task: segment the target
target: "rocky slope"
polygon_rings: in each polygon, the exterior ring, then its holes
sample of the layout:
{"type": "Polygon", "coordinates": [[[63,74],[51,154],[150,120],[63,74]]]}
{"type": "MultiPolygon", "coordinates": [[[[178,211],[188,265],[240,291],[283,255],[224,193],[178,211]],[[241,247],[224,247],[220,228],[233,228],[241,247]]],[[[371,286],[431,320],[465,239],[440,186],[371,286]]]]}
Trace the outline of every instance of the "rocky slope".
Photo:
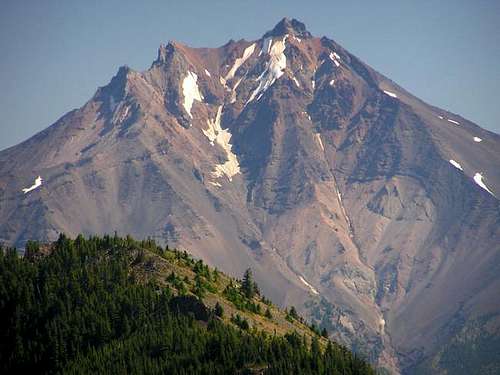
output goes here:
{"type": "Polygon", "coordinates": [[[331,39],[313,37],[299,21],[284,19],[258,41],[231,41],[219,48],[193,48],[174,42],[161,46],[151,67],[143,73],[124,67],[81,108],[68,113],[49,128],[18,146],[0,152],[0,240],[21,246],[28,239],[52,240],[60,233],[129,233],[137,237],[149,237],[180,247],[235,276],[251,266],[265,294],[281,305],[297,305],[303,314],[331,331],[333,337],[369,355],[371,360],[396,373],[448,369],[439,352],[448,347],[474,322],[494,338],[500,335],[500,251],[500,137],[459,116],[424,103],[359,60],[331,39]]]}

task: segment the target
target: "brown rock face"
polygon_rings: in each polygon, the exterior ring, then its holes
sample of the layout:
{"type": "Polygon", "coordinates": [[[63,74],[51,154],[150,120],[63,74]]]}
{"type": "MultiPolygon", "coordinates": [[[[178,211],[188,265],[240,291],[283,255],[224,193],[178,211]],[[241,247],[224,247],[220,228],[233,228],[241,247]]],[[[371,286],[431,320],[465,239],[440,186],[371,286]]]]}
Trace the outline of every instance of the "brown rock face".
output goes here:
{"type": "MultiPolygon", "coordinates": [[[[449,358],[486,343],[500,353],[500,191],[500,137],[456,115],[426,104],[378,73],[330,39],[313,37],[299,21],[285,19],[260,40],[231,42],[219,48],[191,48],[175,42],[160,47],[157,60],[143,73],[124,67],[81,108],[68,113],[49,128],[21,144],[0,152],[0,241],[21,246],[29,239],[52,240],[59,234],[127,232],[137,237],[149,237],[184,249],[231,274],[238,275],[251,266],[265,294],[284,305],[295,305],[311,320],[330,330],[333,337],[361,352],[392,372],[419,373],[455,369],[449,358]]],[[[499,358],[480,358],[479,363],[498,367],[499,358]]]]}

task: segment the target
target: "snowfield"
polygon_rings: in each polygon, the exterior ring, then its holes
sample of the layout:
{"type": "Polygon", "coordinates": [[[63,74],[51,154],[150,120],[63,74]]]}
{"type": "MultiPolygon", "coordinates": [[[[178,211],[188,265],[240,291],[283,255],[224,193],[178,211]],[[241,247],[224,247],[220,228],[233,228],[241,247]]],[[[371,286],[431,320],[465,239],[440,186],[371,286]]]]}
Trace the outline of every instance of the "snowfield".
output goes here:
{"type": "Polygon", "coordinates": [[[22,191],[25,195],[26,194],[42,186],[43,180],[41,176],[38,176],[35,180],[35,181],[34,185],[33,185],[28,188],[23,188],[22,191]]]}
{"type": "Polygon", "coordinates": [[[255,43],[245,49],[241,58],[237,58],[235,61],[233,66],[228,73],[225,78],[226,82],[227,81],[231,79],[234,78],[236,72],[245,62],[253,53],[255,49],[255,43]]]}
{"type": "Polygon", "coordinates": [[[208,130],[202,130],[205,135],[209,140],[212,146],[216,143],[225,151],[227,160],[224,164],[216,164],[213,176],[217,178],[221,177],[222,175],[226,175],[229,181],[232,181],[233,176],[239,173],[240,171],[239,163],[236,156],[232,151],[232,146],[230,142],[232,134],[226,129],[221,128],[222,105],[218,108],[215,120],[207,120],[208,130]]]}
{"type": "MultiPolygon", "coordinates": [[[[285,42],[288,36],[289,35],[285,35],[282,40],[278,40],[273,43],[269,51],[270,59],[267,63],[265,69],[257,79],[259,83],[258,87],[254,91],[251,95],[246,104],[250,103],[253,99],[259,100],[265,91],[278,79],[283,75],[286,67],[286,56],[284,53],[286,47],[285,42]]],[[[266,40],[264,44],[268,41],[266,40]]]]}
{"type": "Polygon", "coordinates": [[[187,76],[183,80],[182,87],[184,98],[183,106],[187,113],[192,118],[191,110],[194,100],[202,102],[203,98],[199,90],[197,83],[197,78],[198,78],[196,74],[190,71],[189,70],[187,76]]]}

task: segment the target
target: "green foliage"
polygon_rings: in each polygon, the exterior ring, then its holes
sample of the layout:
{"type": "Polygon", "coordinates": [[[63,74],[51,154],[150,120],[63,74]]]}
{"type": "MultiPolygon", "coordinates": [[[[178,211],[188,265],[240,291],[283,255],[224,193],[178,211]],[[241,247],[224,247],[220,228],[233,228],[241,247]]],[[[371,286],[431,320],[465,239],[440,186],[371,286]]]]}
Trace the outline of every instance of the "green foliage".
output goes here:
{"type": "Polygon", "coordinates": [[[323,328],[321,331],[321,336],[325,338],[328,338],[328,330],[327,332],[326,328],[323,328]]]}
{"type": "Polygon", "coordinates": [[[35,256],[39,251],[39,243],[35,241],[27,241],[25,248],[25,256],[29,258],[35,256]]]}
{"type": "Polygon", "coordinates": [[[205,297],[206,291],[206,283],[205,283],[203,278],[198,274],[197,273],[194,280],[195,282],[195,284],[193,288],[193,293],[201,299],[205,297]]]}
{"type": "Polygon", "coordinates": [[[269,319],[273,319],[273,316],[269,308],[267,308],[265,313],[265,317],[269,319]]]}
{"type": "Polygon", "coordinates": [[[252,272],[250,268],[245,271],[241,287],[242,292],[245,296],[246,298],[251,299],[257,294],[259,294],[259,290],[258,286],[255,281],[254,281],[252,272]]]}
{"type": "Polygon", "coordinates": [[[241,288],[236,288],[231,282],[224,290],[223,294],[227,299],[233,303],[236,308],[242,311],[249,311],[256,314],[262,314],[262,309],[259,303],[247,298],[242,292],[241,288]]]}
{"type": "MultiPolygon", "coordinates": [[[[237,314],[233,320],[238,328],[202,313],[207,309],[197,297],[173,296],[169,288],[161,287],[152,280],[139,282],[133,268],[142,266],[136,262],[147,262],[151,252],[192,267],[199,267],[201,281],[207,281],[206,268],[198,266],[187,254],[159,247],[151,240],[138,242],[129,237],[123,239],[116,235],[85,239],[80,236],[74,241],[62,236],[54,245],[50,255],[44,256],[37,254],[39,248],[30,245],[30,254],[22,259],[13,248],[0,252],[0,374],[25,373],[50,374],[56,373],[83,374],[129,373],[140,374],[219,374],[251,373],[255,368],[266,374],[375,374],[370,366],[339,345],[330,342],[324,353],[313,341],[309,347],[298,335],[272,336],[249,328],[249,322],[237,314]],[[197,320],[197,314],[207,317],[207,323],[197,320]]],[[[173,272],[165,280],[175,289],[185,289],[185,282],[173,272]]]]}
{"type": "Polygon", "coordinates": [[[294,306],[290,306],[292,307],[288,310],[285,318],[290,322],[292,322],[295,320],[299,320],[297,321],[303,322],[303,318],[299,316],[294,306]]]}
{"type": "Polygon", "coordinates": [[[272,306],[272,301],[268,299],[264,296],[261,296],[261,299],[262,303],[263,303],[268,306],[272,306]]]}
{"type": "Polygon", "coordinates": [[[198,260],[194,265],[193,270],[197,276],[198,275],[205,277],[207,280],[211,280],[211,273],[209,268],[208,265],[204,265],[204,264],[202,260],[198,260]]]}
{"type": "Polygon", "coordinates": [[[310,326],[311,331],[317,335],[321,335],[321,333],[319,329],[316,325],[317,324],[312,323],[310,326]]]}
{"type": "Polygon", "coordinates": [[[246,318],[242,318],[239,314],[234,315],[231,318],[231,322],[238,326],[240,328],[244,330],[248,330],[250,327],[248,322],[246,318]]]}
{"type": "Polygon", "coordinates": [[[212,276],[213,274],[213,280],[214,282],[218,282],[219,280],[219,276],[220,278],[219,272],[217,268],[216,267],[213,271],[212,276]]]}
{"type": "Polygon", "coordinates": [[[214,314],[218,317],[222,318],[224,315],[224,310],[222,306],[221,306],[219,302],[217,302],[214,308],[214,314]]]}
{"type": "Polygon", "coordinates": [[[166,281],[172,285],[177,291],[179,295],[183,295],[187,294],[187,288],[184,280],[182,279],[178,276],[172,271],[170,275],[166,278],[166,281]]]}
{"type": "Polygon", "coordinates": [[[200,264],[201,260],[195,264],[195,279],[194,277],[195,284],[193,288],[193,293],[200,298],[204,298],[207,292],[208,291],[212,293],[216,293],[217,291],[215,285],[210,281],[212,278],[210,271],[207,266],[203,266],[201,262],[201,268],[196,269],[196,265],[200,264]]]}

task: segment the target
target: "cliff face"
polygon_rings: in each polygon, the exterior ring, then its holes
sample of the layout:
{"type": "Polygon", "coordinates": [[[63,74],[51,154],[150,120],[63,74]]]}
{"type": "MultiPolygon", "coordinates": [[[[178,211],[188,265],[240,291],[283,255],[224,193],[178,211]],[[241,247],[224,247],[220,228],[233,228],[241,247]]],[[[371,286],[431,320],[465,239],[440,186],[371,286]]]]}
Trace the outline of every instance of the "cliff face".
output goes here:
{"type": "Polygon", "coordinates": [[[52,126],[23,143],[0,153],[0,240],[22,246],[27,239],[53,240],[59,233],[129,233],[137,237],[150,237],[184,249],[235,276],[251,266],[264,292],[280,304],[297,306],[305,315],[331,330],[333,337],[369,355],[370,359],[396,372],[411,372],[428,365],[446,368],[439,353],[473,323],[493,337],[498,337],[500,303],[497,297],[500,286],[500,137],[454,114],[427,105],[363,63],[331,39],[313,37],[299,21],[285,19],[261,39],[249,42],[243,40],[212,49],[197,49],[173,42],[161,47],[151,68],[141,73],[124,67],[82,107],[65,115],[52,126]]]}

